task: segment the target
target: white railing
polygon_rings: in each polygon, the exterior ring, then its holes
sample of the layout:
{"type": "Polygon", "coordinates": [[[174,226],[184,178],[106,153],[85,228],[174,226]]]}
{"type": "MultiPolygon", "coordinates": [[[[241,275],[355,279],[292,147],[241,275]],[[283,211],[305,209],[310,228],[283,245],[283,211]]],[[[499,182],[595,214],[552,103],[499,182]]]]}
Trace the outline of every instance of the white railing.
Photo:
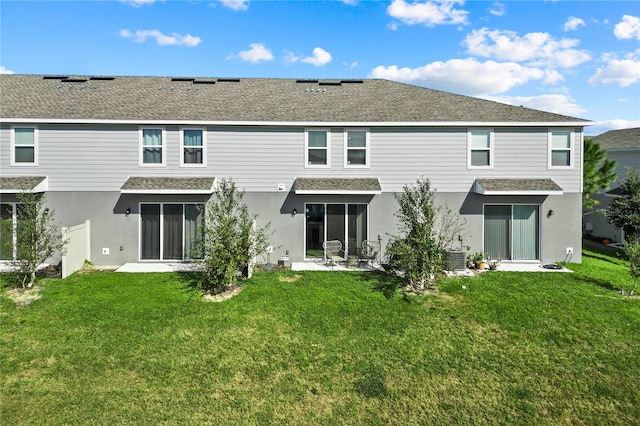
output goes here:
{"type": "Polygon", "coordinates": [[[63,239],[66,243],[65,247],[65,251],[62,257],[62,278],[65,278],[82,268],[86,261],[91,261],[90,226],[90,222],[88,219],[85,223],[70,227],[62,227],[63,239]]]}

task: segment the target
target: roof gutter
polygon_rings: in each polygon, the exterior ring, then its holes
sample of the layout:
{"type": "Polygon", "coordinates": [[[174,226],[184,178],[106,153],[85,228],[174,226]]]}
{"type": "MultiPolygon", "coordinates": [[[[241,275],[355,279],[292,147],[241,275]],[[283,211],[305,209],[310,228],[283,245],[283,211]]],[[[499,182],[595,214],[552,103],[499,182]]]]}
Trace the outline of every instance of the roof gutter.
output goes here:
{"type": "Polygon", "coordinates": [[[582,120],[555,122],[489,122],[469,121],[415,122],[386,122],[352,121],[348,122],[336,121],[235,121],[213,120],[150,120],[146,119],[136,120],[104,119],[58,119],[36,118],[0,118],[0,123],[63,124],[115,124],[142,125],[203,125],[214,126],[218,125],[233,126],[314,126],[356,127],[360,126],[373,127],[466,127],[580,127],[595,125],[593,121],[580,121],[582,120]]]}

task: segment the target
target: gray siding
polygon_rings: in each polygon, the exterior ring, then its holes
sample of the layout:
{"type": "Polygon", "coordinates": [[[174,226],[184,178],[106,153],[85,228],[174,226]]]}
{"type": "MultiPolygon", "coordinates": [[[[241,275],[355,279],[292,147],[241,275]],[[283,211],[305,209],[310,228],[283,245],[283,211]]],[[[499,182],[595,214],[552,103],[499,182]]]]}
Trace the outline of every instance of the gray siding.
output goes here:
{"type": "Polygon", "coordinates": [[[370,128],[370,168],[344,168],[344,128],[331,128],[331,168],[304,168],[304,127],[207,127],[207,167],[180,167],[179,126],[166,126],[165,155],[167,164],[163,167],[139,166],[140,153],[138,126],[118,125],[91,126],[85,125],[40,125],[39,130],[39,167],[11,167],[10,162],[10,129],[5,124],[0,132],[0,166],[3,176],[42,175],[49,177],[49,188],[53,191],[118,191],[129,176],[200,176],[204,174],[220,177],[232,177],[237,184],[249,191],[267,192],[276,191],[278,183],[284,183],[290,189],[296,177],[379,177],[384,192],[398,192],[405,185],[423,176],[431,179],[434,188],[442,192],[468,192],[476,178],[498,177],[553,178],[567,193],[581,192],[582,133],[575,133],[574,167],[569,170],[548,168],[547,129],[495,129],[494,144],[494,168],[488,169],[467,169],[467,128],[370,128]]]}

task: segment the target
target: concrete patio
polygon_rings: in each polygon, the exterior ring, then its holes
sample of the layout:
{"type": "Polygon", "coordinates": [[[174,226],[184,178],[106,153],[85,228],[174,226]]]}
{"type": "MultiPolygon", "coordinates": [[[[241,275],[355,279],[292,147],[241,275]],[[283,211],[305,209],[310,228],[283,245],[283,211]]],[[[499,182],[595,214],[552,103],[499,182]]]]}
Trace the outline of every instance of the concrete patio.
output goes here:
{"type": "MultiPolygon", "coordinates": [[[[148,263],[127,263],[116,269],[116,272],[151,273],[152,272],[184,272],[195,271],[199,269],[198,265],[190,262],[180,263],[181,262],[167,263],[152,262],[148,263]]],[[[297,271],[383,271],[382,265],[360,262],[357,267],[348,267],[343,263],[336,264],[334,265],[322,262],[306,261],[308,262],[293,262],[290,270],[297,271]]],[[[546,269],[542,263],[520,263],[502,262],[495,271],[498,272],[573,272],[568,269],[563,267],[559,269],[546,269]]],[[[460,276],[473,276],[479,273],[487,272],[490,270],[480,271],[467,269],[464,271],[458,271],[451,273],[451,275],[460,276]]]]}

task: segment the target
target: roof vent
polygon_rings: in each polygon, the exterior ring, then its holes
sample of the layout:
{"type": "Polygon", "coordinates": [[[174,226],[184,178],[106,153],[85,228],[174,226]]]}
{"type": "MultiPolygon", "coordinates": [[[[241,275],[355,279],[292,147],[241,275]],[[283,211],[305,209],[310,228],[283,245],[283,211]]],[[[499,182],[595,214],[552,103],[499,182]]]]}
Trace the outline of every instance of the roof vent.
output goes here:
{"type": "Polygon", "coordinates": [[[340,83],[347,84],[362,84],[364,81],[360,79],[344,79],[340,81],[342,82],[340,83]]]}
{"type": "Polygon", "coordinates": [[[240,82],[240,79],[238,78],[218,78],[217,81],[220,82],[240,82]]]}
{"type": "Polygon", "coordinates": [[[297,82],[295,83],[307,83],[305,84],[314,83],[318,83],[318,80],[316,79],[299,79],[295,81],[297,82]]]}
{"type": "Polygon", "coordinates": [[[115,80],[115,77],[107,76],[94,76],[89,78],[91,79],[89,80],[98,81],[111,81],[115,80]]]}
{"type": "Polygon", "coordinates": [[[67,78],[63,79],[64,82],[75,83],[82,83],[87,82],[87,79],[79,78],[67,78]]]}
{"type": "Polygon", "coordinates": [[[56,75],[46,75],[48,76],[43,76],[43,80],[63,80],[68,78],[68,76],[56,75]]]}
{"type": "Polygon", "coordinates": [[[214,80],[193,80],[193,84],[216,84],[216,81],[214,80]]]}
{"type": "Polygon", "coordinates": [[[327,81],[325,82],[319,82],[319,85],[322,86],[341,86],[341,82],[331,82],[327,81]]]}
{"type": "Polygon", "coordinates": [[[178,82],[192,82],[196,79],[192,78],[171,78],[171,81],[178,82]]]}

